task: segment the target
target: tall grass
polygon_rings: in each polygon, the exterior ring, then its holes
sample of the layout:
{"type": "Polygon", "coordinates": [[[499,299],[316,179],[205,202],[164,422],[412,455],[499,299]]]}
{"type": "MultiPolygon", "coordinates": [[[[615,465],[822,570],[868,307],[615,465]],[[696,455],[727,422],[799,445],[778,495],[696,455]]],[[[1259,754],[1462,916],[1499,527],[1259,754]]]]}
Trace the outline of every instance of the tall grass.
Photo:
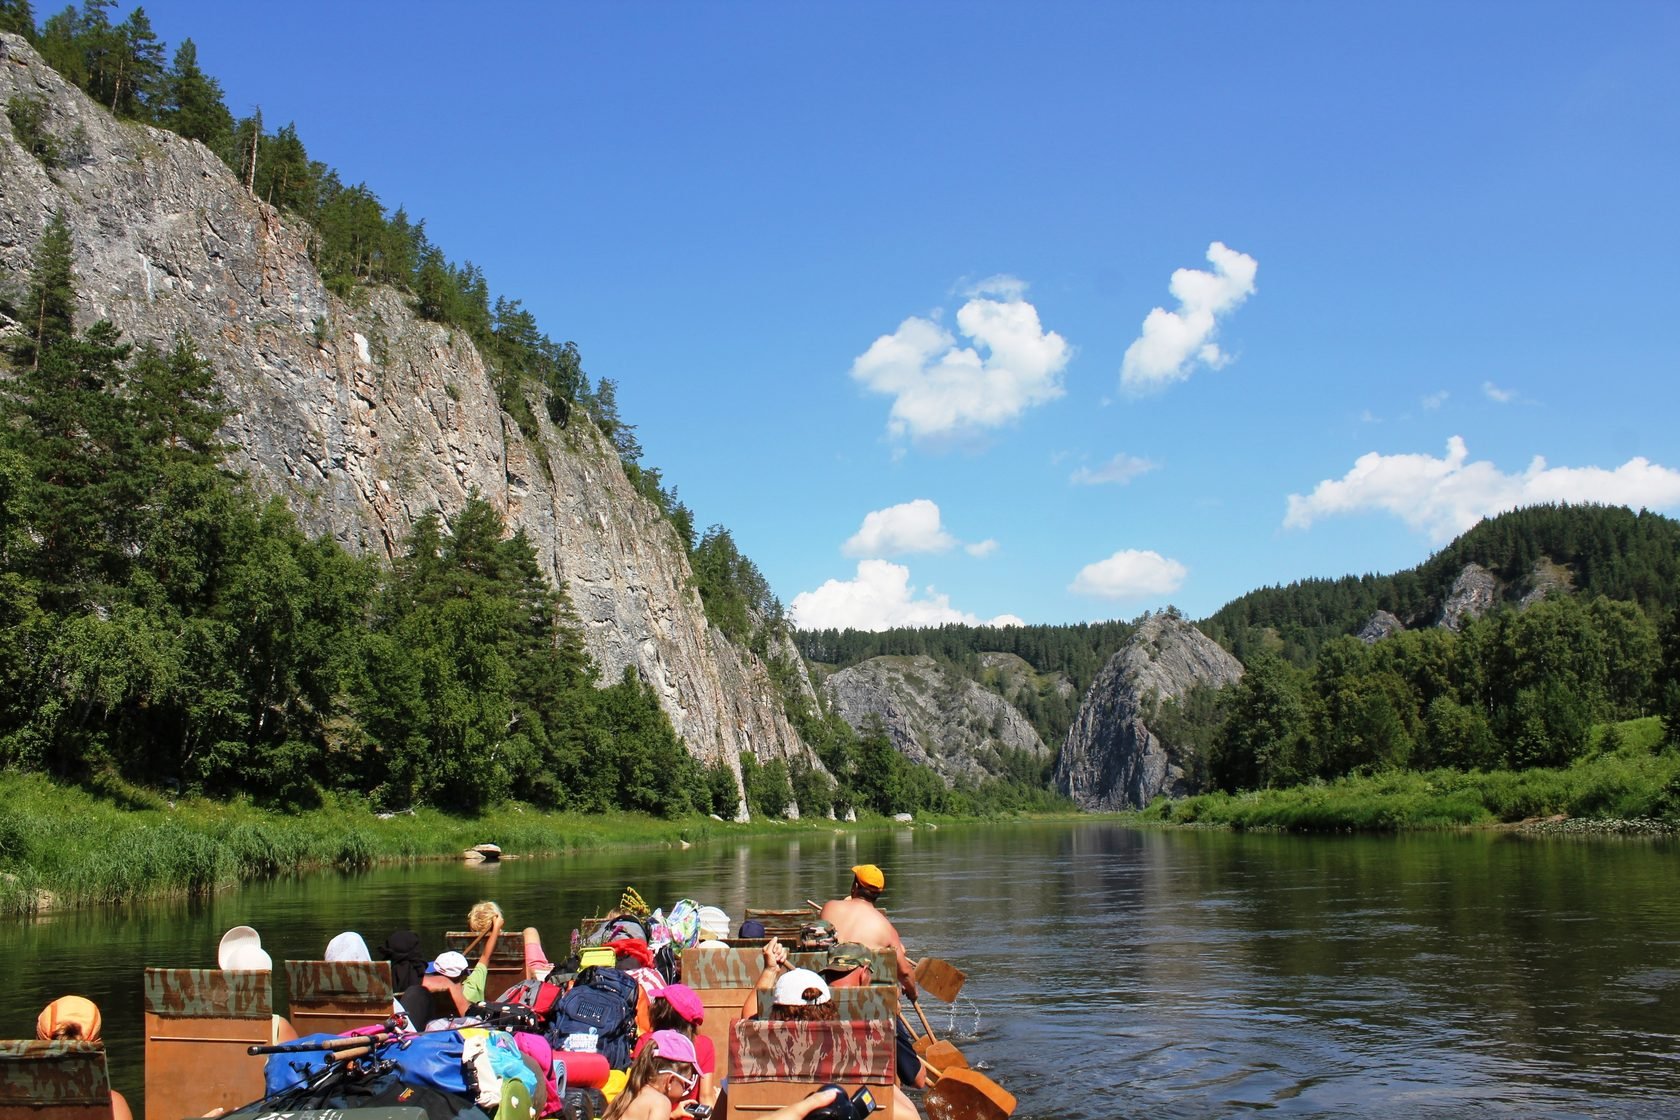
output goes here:
{"type": "Polygon", "coordinates": [[[835,827],[828,821],[728,824],[706,817],[665,820],[630,813],[594,817],[545,813],[512,804],[479,818],[455,817],[424,809],[383,819],[355,802],[330,800],[322,808],[289,816],[245,805],[187,798],[172,803],[159,794],[106,778],[94,790],[60,786],[39,775],[0,773],[0,914],[18,914],[178,895],[204,894],[246,881],[323,868],[356,869],[377,863],[457,856],[463,849],[488,841],[522,855],[550,854],[615,845],[649,845],[835,827]]]}
{"type": "Polygon", "coordinates": [[[1680,754],[1671,750],[1655,753],[1661,744],[1660,722],[1652,718],[1618,724],[1612,737],[1599,728],[1594,741],[1618,744],[1611,752],[1584,758],[1566,768],[1484,772],[1435,771],[1382,773],[1288,788],[1232,794],[1214,793],[1158,803],[1146,811],[1148,816],[1174,823],[1307,832],[1338,831],[1384,831],[1475,826],[1559,815],[1613,821],[1658,820],[1680,829],[1680,754]]]}

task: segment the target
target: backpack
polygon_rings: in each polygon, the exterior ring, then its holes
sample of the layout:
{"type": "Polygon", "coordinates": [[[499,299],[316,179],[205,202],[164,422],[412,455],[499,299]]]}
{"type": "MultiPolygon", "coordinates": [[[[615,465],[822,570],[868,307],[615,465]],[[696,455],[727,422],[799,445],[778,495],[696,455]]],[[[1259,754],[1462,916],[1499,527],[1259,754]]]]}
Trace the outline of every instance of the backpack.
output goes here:
{"type": "Polygon", "coordinates": [[[677,983],[681,977],[680,960],[671,944],[668,942],[660,945],[654,952],[654,966],[667,985],[677,983]]]}
{"type": "Polygon", "coordinates": [[[595,1034],[595,1049],[604,1056],[613,1069],[627,1069],[630,1063],[630,1052],[636,1038],[636,1010],[640,987],[634,978],[615,968],[594,966],[579,972],[572,988],[557,1003],[548,1037],[552,1045],[561,1050],[577,1049],[567,1045],[568,1036],[595,1034]]]}
{"type": "Polygon", "coordinates": [[[558,985],[547,980],[527,979],[512,986],[497,999],[496,1003],[504,1005],[514,1004],[530,1009],[536,1016],[542,1028],[537,1033],[544,1033],[552,1021],[555,1007],[563,993],[563,989],[558,985]]]}

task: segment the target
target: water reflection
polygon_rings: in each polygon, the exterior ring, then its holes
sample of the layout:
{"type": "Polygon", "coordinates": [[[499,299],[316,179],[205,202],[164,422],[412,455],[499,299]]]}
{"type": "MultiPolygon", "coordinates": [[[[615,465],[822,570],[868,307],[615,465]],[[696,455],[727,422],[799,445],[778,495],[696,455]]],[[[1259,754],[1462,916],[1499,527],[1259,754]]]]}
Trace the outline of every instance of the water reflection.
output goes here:
{"type": "Polygon", "coordinates": [[[627,882],[657,902],[691,895],[740,917],[746,904],[781,907],[843,891],[853,862],[879,862],[890,876],[885,901],[913,950],[951,958],[972,976],[956,1007],[928,1006],[934,1024],[1020,1095],[1022,1118],[1201,1117],[1263,1111],[1299,1116],[1511,1116],[1646,1115],[1677,1111],[1680,905],[1672,888],[1674,848],[1661,842],[1545,841],[1488,835],[1308,839],[1202,832],[1143,832],[1095,824],[903,830],[877,835],[802,834],[797,840],[595,855],[472,868],[451,864],[276,882],[205,901],[63,916],[0,928],[0,950],[16,967],[4,1004],[9,1033],[26,1033],[39,1006],[64,990],[82,990],[104,1006],[118,1088],[139,1095],[140,969],[147,964],[210,966],[219,933],[237,923],[253,924],[276,959],[317,956],[333,934],[353,927],[377,945],[392,928],[420,929],[431,944],[481,897],[496,897],[514,925],[535,924],[556,939],[580,917],[609,907],[627,882]]]}

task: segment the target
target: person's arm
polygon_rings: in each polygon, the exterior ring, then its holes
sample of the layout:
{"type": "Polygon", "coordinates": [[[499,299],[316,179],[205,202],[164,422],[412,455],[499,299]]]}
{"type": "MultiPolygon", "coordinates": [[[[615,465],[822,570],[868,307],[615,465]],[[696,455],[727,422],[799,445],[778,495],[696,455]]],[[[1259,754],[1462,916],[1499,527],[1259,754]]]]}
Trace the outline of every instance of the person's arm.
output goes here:
{"type": "Polygon", "coordinates": [[[759,1008],[760,993],[768,993],[772,991],[782,971],[787,968],[787,952],[776,937],[771,937],[763,948],[764,965],[756,981],[754,991],[750,992],[742,1005],[741,1019],[756,1018],[759,1008]]]}
{"type": "Polygon", "coordinates": [[[484,946],[478,962],[468,975],[463,984],[464,996],[468,1003],[484,1002],[486,995],[489,965],[504,924],[504,918],[499,914],[492,919],[491,926],[485,937],[484,946]]]}
{"type": "Polygon", "coordinates": [[[913,964],[895,928],[888,922],[887,927],[890,934],[890,947],[895,949],[898,984],[906,997],[914,1001],[918,995],[918,990],[914,975],[913,964]]]}

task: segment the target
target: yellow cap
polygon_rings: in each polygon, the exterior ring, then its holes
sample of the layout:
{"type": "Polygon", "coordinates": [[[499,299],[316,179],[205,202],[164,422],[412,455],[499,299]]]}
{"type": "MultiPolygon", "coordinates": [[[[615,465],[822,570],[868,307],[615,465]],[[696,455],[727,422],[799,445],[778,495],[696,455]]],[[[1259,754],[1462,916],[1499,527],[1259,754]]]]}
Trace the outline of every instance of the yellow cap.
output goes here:
{"type": "Polygon", "coordinates": [[[852,869],[854,877],[863,884],[876,890],[884,890],[885,881],[883,872],[878,866],[871,864],[855,865],[852,869]]]}

